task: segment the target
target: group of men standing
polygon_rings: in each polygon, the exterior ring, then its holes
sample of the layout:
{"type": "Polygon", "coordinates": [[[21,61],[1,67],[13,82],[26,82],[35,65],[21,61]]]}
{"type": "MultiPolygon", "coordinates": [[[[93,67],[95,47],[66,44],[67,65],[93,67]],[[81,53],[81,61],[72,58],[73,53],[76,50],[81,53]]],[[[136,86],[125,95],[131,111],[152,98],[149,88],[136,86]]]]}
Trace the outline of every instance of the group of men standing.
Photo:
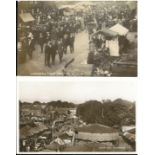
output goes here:
{"type": "Polygon", "coordinates": [[[50,33],[51,32],[46,32],[46,35],[43,35],[41,32],[39,36],[38,42],[41,48],[41,53],[43,53],[44,51],[45,57],[45,66],[51,67],[50,66],[55,64],[55,59],[57,54],[58,54],[59,60],[61,64],[63,57],[63,55],[68,53],[67,52],[68,46],[72,54],[74,52],[74,48],[75,34],[74,32],[64,33],[61,37],[57,32],[56,34],[57,30],[56,28],[56,32],[50,33]]]}
{"type": "Polygon", "coordinates": [[[32,32],[29,32],[27,37],[25,37],[21,38],[19,42],[21,42],[22,46],[21,45],[21,50],[22,50],[24,54],[25,52],[25,55],[28,55],[29,59],[32,59],[33,57],[33,52],[35,49],[35,43],[34,34],[33,36],[32,32]]]}

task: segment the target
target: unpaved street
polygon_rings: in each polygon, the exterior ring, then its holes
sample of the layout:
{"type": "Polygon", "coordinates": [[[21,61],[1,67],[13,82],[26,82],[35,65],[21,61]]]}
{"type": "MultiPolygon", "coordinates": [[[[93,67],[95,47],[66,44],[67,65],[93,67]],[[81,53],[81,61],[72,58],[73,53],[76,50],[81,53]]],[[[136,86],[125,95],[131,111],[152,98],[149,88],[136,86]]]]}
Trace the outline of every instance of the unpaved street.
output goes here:
{"type": "Polygon", "coordinates": [[[73,72],[75,76],[76,75],[80,75],[79,71],[80,73],[81,71],[84,75],[85,74],[86,68],[91,72],[91,66],[89,65],[87,65],[87,58],[89,50],[88,47],[89,43],[88,34],[86,31],[83,31],[77,34],[76,33],[75,42],[75,50],[73,54],[70,53],[70,49],[68,48],[67,54],[63,56],[63,60],[60,64],[59,59],[57,54],[55,64],[54,66],[48,67],[44,65],[44,53],[41,53],[40,50],[40,46],[38,45],[35,46],[35,51],[33,51],[33,58],[31,61],[28,57],[26,62],[18,65],[18,75],[61,75],[59,76],[63,75],[62,72],[63,69],[66,63],[67,63],[74,58],[74,61],[68,66],[69,72],[73,72]]]}

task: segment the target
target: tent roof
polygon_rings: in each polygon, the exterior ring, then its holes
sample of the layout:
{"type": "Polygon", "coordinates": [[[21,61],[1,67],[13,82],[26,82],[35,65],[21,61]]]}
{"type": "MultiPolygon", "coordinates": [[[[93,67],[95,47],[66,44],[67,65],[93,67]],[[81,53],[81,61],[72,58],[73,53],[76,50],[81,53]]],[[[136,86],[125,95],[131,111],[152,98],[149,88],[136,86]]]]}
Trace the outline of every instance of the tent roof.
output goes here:
{"type": "Polygon", "coordinates": [[[31,136],[35,134],[37,134],[43,131],[48,129],[45,125],[41,123],[38,123],[33,126],[35,127],[30,127],[32,126],[27,125],[24,127],[20,129],[20,138],[23,139],[29,136],[31,136]]]}
{"type": "Polygon", "coordinates": [[[111,27],[110,30],[111,30],[119,34],[120,35],[125,35],[130,31],[128,29],[118,23],[117,24],[111,27]]]}
{"type": "Polygon", "coordinates": [[[61,9],[73,9],[73,5],[62,5],[58,8],[61,9]]]}
{"type": "Polygon", "coordinates": [[[96,5],[95,3],[87,1],[83,1],[85,2],[79,2],[78,5],[83,5],[87,6],[88,4],[88,6],[93,5],[91,6],[96,5]]]}
{"type": "Polygon", "coordinates": [[[117,33],[109,29],[104,28],[104,29],[98,31],[92,34],[94,35],[98,34],[102,34],[106,36],[107,37],[116,37],[117,35],[117,33]]]}
{"type": "Polygon", "coordinates": [[[22,20],[22,21],[26,23],[26,22],[30,22],[35,20],[31,14],[29,13],[23,13],[19,15],[22,20]]]}
{"type": "Polygon", "coordinates": [[[85,7],[81,5],[76,5],[72,8],[76,10],[76,11],[80,10],[78,11],[83,10],[84,12],[85,8],[85,7]]]}
{"type": "Polygon", "coordinates": [[[95,133],[113,133],[118,131],[108,126],[103,125],[99,124],[89,124],[91,125],[86,125],[82,127],[79,127],[77,130],[80,132],[95,133]]]}

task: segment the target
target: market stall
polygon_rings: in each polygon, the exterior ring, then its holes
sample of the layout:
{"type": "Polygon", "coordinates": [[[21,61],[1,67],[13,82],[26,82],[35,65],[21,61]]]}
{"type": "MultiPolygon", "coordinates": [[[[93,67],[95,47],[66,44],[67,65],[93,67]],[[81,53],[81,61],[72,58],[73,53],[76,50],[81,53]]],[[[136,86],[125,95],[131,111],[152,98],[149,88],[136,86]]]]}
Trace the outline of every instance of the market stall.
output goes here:
{"type": "Polygon", "coordinates": [[[126,36],[129,31],[127,28],[118,23],[117,24],[113,26],[110,28],[109,27],[110,30],[115,32],[119,35],[122,36],[126,36]]]}
{"type": "Polygon", "coordinates": [[[100,30],[92,34],[91,39],[95,42],[97,43],[95,44],[99,44],[99,42],[101,42],[100,44],[103,44],[101,43],[106,44],[105,45],[109,50],[110,56],[119,56],[119,48],[118,37],[117,33],[108,29],[102,29],[104,30],[100,30]]]}
{"type": "Polygon", "coordinates": [[[35,20],[33,16],[29,13],[21,13],[19,16],[24,23],[33,22],[35,20]]]}

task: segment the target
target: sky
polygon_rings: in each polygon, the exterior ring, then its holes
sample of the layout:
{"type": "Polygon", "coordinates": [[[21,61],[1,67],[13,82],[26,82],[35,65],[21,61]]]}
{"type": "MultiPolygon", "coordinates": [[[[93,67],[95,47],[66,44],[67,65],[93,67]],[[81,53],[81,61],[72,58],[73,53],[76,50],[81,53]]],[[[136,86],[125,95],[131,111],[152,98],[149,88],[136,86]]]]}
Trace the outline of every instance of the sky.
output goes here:
{"type": "Polygon", "coordinates": [[[47,102],[55,100],[59,100],[77,103],[82,103],[86,101],[91,99],[100,101],[104,99],[109,99],[113,100],[119,98],[125,99],[131,101],[136,101],[137,88],[137,84],[135,80],[124,80],[120,78],[120,80],[101,80],[97,81],[91,80],[87,80],[81,81],[83,80],[78,80],[62,81],[64,80],[44,81],[35,80],[27,81],[20,81],[18,84],[18,99],[22,101],[32,102],[34,101],[47,102]]]}

